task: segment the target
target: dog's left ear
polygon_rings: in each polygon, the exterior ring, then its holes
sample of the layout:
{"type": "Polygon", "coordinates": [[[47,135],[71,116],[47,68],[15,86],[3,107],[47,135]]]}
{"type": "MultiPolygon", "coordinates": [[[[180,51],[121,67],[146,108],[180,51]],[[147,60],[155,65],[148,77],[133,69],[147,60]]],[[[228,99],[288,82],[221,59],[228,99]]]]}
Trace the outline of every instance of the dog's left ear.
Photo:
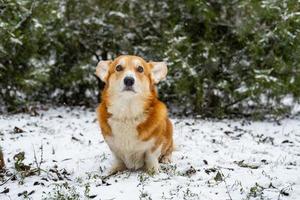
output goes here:
{"type": "Polygon", "coordinates": [[[166,77],[168,71],[167,64],[164,62],[149,62],[149,63],[152,67],[151,71],[154,82],[157,83],[162,80],[166,77]]]}
{"type": "Polygon", "coordinates": [[[97,65],[95,74],[104,82],[106,83],[107,81],[108,72],[110,63],[113,61],[109,60],[106,60],[108,61],[100,61],[97,65]]]}

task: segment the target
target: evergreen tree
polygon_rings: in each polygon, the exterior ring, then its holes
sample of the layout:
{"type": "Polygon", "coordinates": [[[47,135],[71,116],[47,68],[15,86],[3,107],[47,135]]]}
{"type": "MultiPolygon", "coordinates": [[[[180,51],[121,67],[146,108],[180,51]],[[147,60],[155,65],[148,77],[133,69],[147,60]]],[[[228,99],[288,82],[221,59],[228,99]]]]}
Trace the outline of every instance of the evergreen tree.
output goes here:
{"type": "Polygon", "coordinates": [[[85,1],[63,0],[44,1],[40,0],[0,0],[0,99],[8,110],[14,110],[34,102],[92,106],[97,103],[98,85],[93,74],[98,60],[113,58],[121,54],[137,54],[149,60],[166,60],[169,66],[169,75],[166,82],[160,84],[160,97],[169,104],[172,110],[180,114],[190,114],[208,116],[248,115],[283,114],[290,108],[282,103],[287,96],[299,102],[300,90],[300,24],[299,3],[292,0],[259,1],[183,0],[142,1],[92,0],[85,1]]]}

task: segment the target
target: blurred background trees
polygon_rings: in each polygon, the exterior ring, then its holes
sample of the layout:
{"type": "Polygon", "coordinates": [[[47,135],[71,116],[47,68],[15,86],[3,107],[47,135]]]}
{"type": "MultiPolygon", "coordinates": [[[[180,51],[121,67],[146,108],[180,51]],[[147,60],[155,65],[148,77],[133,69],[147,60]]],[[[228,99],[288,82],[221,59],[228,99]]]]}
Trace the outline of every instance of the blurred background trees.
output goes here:
{"type": "Polygon", "coordinates": [[[268,114],[281,114],[288,113],[290,107],[283,103],[286,98],[299,102],[300,92],[300,3],[293,0],[270,0],[266,1],[248,0],[176,0],[147,1],[129,0],[88,0],[84,1],[66,0],[0,0],[0,101],[5,110],[12,111],[36,103],[44,103],[95,106],[99,89],[96,79],[93,75],[98,60],[115,58],[119,54],[136,54],[149,60],[168,61],[169,73],[167,80],[159,85],[160,96],[169,106],[174,113],[185,115],[197,115],[215,117],[232,116],[262,116],[268,114]]]}

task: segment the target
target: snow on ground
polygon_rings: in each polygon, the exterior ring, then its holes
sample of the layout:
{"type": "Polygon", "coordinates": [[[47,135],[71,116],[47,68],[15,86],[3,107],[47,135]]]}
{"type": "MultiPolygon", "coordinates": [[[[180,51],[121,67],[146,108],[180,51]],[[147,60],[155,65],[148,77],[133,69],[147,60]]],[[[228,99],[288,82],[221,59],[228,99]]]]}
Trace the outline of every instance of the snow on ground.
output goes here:
{"type": "Polygon", "coordinates": [[[110,177],[105,176],[112,160],[111,154],[108,147],[101,136],[93,110],[65,108],[57,108],[46,111],[39,111],[39,116],[32,116],[28,114],[6,115],[0,116],[0,133],[1,143],[6,161],[6,171],[0,174],[0,199],[90,199],[119,199],[123,200],[146,199],[206,199],[219,200],[230,199],[234,200],[247,199],[277,199],[300,200],[300,119],[286,119],[279,122],[251,122],[243,120],[190,120],[173,119],[176,150],[173,155],[173,163],[161,165],[161,172],[157,175],[152,176],[140,171],[136,172],[127,171],[110,177]],[[25,160],[22,159],[20,152],[25,152],[25,160]]]}

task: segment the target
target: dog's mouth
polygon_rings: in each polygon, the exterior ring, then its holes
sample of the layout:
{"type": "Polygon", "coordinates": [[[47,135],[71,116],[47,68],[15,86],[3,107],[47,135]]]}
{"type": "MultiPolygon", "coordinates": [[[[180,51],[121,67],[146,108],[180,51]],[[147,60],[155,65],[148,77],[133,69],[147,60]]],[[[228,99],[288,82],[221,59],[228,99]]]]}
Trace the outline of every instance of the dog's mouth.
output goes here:
{"type": "Polygon", "coordinates": [[[136,93],[136,91],[134,90],[132,86],[128,86],[124,87],[125,88],[121,91],[126,92],[132,92],[136,93]]]}

